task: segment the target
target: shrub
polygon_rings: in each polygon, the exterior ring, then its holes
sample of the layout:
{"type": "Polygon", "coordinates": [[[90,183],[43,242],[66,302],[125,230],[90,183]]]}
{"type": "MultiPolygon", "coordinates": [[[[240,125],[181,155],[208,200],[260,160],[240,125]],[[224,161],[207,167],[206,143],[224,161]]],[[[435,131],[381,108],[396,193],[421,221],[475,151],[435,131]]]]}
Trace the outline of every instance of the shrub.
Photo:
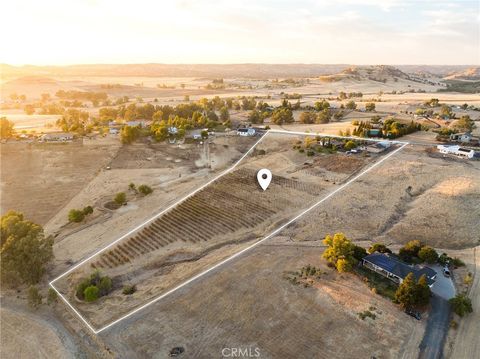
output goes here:
{"type": "Polygon", "coordinates": [[[85,301],[90,302],[96,301],[98,299],[99,295],[99,288],[93,285],[89,286],[84,290],[84,297],[85,301]]]}
{"type": "Polygon", "coordinates": [[[93,286],[94,285],[98,286],[102,278],[99,270],[95,270],[90,276],[90,282],[93,286]]]}
{"type": "Polygon", "coordinates": [[[84,207],[83,211],[82,211],[85,216],[89,215],[93,213],[93,207],[91,206],[87,206],[85,207],[84,207]]]}
{"type": "Polygon", "coordinates": [[[77,298],[81,300],[84,300],[84,292],[86,288],[90,286],[90,280],[85,278],[77,285],[76,294],[77,298]]]}
{"type": "Polygon", "coordinates": [[[418,240],[412,240],[405,244],[399,251],[399,255],[401,259],[407,262],[412,262],[414,257],[418,257],[418,253],[423,246],[422,243],[418,240]]]}
{"type": "Polygon", "coordinates": [[[102,296],[106,295],[111,292],[112,286],[112,281],[110,277],[106,276],[104,277],[102,277],[99,284],[98,285],[99,291],[99,295],[102,296]]]}
{"type": "Polygon", "coordinates": [[[75,209],[71,209],[69,212],[68,217],[69,221],[78,223],[83,221],[85,217],[85,215],[83,211],[75,209]]]}
{"type": "Polygon", "coordinates": [[[308,150],[307,152],[307,156],[312,157],[310,156],[314,156],[314,151],[312,150],[308,150]]]}
{"type": "Polygon", "coordinates": [[[38,290],[35,286],[31,286],[28,291],[28,305],[33,309],[37,309],[42,303],[42,297],[38,290]]]}
{"type": "Polygon", "coordinates": [[[138,187],[138,191],[144,195],[147,195],[153,192],[152,188],[146,185],[141,185],[138,187]]]}
{"type": "Polygon", "coordinates": [[[137,192],[137,191],[136,187],[134,183],[130,183],[129,185],[129,189],[135,192],[137,192]]]}
{"type": "Polygon", "coordinates": [[[453,258],[451,262],[454,267],[461,267],[465,266],[465,263],[460,259],[456,257],[454,258],[453,258]]]}
{"type": "Polygon", "coordinates": [[[383,253],[392,253],[392,252],[386,245],[379,243],[375,243],[368,249],[368,253],[372,254],[372,253],[376,252],[383,253]]]}
{"type": "Polygon", "coordinates": [[[125,285],[123,288],[122,293],[125,295],[130,295],[136,292],[136,286],[134,285],[125,285]]]}
{"type": "Polygon", "coordinates": [[[108,294],[112,289],[112,281],[110,277],[106,276],[102,276],[100,272],[97,270],[91,274],[89,278],[85,278],[77,285],[76,294],[77,298],[89,302],[96,300],[97,298],[108,294]],[[87,299],[87,290],[89,288],[90,297],[87,299]],[[93,299],[93,295],[97,295],[95,299],[93,299]],[[90,288],[92,287],[96,288],[96,290],[90,288]]]}
{"type": "Polygon", "coordinates": [[[466,274],[464,278],[464,284],[469,285],[471,285],[473,282],[473,277],[471,272],[470,272],[466,274]]]}
{"type": "Polygon", "coordinates": [[[115,203],[119,204],[117,205],[122,205],[126,203],[126,194],[123,192],[119,192],[121,193],[117,193],[114,198],[115,203]]]}
{"type": "Polygon", "coordinates": [[[57,293],[56,292],[53,288],[49,288],[47,298],[47,304],[49,305],[57,303],[58,299],[57,293]]]}
{"type": "Polygon", "coordinates": [[[473,309],[471,301],[465,294],[457,294],[455,297],[449,300],[450,304],[452,308],[455,313],[462,317],[466,314],[474,312],[473,311],[473,309]]]}
{"type": "Polygon", "coordinates": [[[426,262],[430,264],[436,263],[438,259],[438,253],[433,248],[428,246],[425,246],[420,249],[418,253],[418,257],[424,262],[426,262]]]}
{"type": "Polygon", "coordinates": [[[351,150],[355,148],[356,147],[357,147],[356,143],[353,141],[350,140],[346,142],[344,146],[345,150],[351,150]]]}
{"type": "Polygon", "coordinates": [[[376,315],[369,310],[366,310],[363,312],[358,313],[359,317],[363,320],[368,317],[374,320],[376,319],[376,315]]]}
{"type": "Polygon", "coordinates": [[[356,245],[354,246],[353,257],[359,261],[363,259],[367,254],[367,252],[364,248],[356,245]]]}

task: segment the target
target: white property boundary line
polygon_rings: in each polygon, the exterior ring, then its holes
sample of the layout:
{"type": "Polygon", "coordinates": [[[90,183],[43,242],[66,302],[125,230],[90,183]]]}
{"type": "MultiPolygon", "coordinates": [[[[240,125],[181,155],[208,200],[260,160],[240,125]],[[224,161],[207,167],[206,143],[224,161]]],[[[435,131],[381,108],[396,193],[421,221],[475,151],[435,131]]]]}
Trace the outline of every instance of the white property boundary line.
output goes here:
{"type": "Polygon", "coordinates": [[[342,190],[362,176],[398,152],[404,148],[410,142],[396,141],[388,141],[392,143],[402,144],[403,145],[373,164],[362,172],[358,174],[314,204],[275,230],[265,237],[200,273],[185,281],[159,296],[103,327],[97,330],[81,315],[59,291],[53,284],[55,282],[62,278],[97,255],[103,252],[168,211],[236,168],[245,157],[270,133],[282,133],[294,135],[300,135],[317,136],[358,140],[367,140],[375,142],[385,141],[384,140],[370,139],[366,139],[355,137],[329,135],[316,133],[287,131],[281,130],[268,130],[234,165],[181,199],[141,224],[103,248],[94,253],[48,283],[67,305],[95,335],[114,325],[138,312],[207,274],[255,247],[275,235],[288,226],[342,190]]]}

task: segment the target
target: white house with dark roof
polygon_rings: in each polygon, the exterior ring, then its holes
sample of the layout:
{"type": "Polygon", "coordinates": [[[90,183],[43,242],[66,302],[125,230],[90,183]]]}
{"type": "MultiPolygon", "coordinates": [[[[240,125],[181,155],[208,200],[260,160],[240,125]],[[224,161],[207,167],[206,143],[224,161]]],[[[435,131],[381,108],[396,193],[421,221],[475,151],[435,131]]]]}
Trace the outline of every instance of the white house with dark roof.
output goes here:
{"type": "Polygon", "coordinates": [[[363,258],[362,261],[363,266],[384,276],[396,283],[401,284],[406,276],[411,272],[417,280],[423,275],[425,275],[429,287],[432,287],[435,281],[437,273],[435,270],[426,266],[418,265],[410,265],[401,261],[392,255],[387,253],[381,253],[375,252],[363,258]]]}

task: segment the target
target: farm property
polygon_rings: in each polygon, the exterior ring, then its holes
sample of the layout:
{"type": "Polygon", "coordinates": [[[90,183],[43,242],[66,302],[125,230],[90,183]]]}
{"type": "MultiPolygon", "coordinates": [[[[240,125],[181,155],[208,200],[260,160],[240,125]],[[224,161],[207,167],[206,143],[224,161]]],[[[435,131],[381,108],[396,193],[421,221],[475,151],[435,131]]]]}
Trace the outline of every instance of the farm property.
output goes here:
{"type": "Polygon", "coordinates": [[[307,155],[291,148],[304,138],[292,135],[269,133],[245,159],[233,170],[163,214],[114,246],[100,253],[54,283],[55,287],[97,328],[105,325],[140,306],[242,249],[266,235],[306,209],[374,161],[378,160],[382,155],[350,157],[342,153],[307,155]],[[113,279],[113,292],[93,303],[84,303],[75,298],[75,288],[79,281],[95,270],[99,270],[113,279]],[[258,186],[255,175],[258,170],[265,167],[270,169],[274,175],[269,189],[264,192],[258,186]],[[124,285],[135,286],[137,290],[132,296],[122,295],[124,285]],[[325,155],[336,162],[337,166],[328,169],[322,160],[325,155]]]}

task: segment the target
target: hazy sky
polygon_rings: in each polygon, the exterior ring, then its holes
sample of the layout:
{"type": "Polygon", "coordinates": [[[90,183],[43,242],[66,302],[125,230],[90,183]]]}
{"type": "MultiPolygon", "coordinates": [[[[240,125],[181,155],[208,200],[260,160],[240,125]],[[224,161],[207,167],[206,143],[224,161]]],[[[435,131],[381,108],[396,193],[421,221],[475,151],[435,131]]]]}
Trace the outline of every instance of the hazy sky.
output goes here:
{"type": "Polygon", "coordinates": [[[17,0],[3,1],[0,7],[1,19],[0,62],[18,65],[25,64],[134,63],[156,62],[161,63],[322,63],[374,64],[480,64],[480,0],[443,1],[439,0],[319,0],[315,1],[301,0],[278,1],[262,0],[215,1],[109,0],[17,0]]]}

